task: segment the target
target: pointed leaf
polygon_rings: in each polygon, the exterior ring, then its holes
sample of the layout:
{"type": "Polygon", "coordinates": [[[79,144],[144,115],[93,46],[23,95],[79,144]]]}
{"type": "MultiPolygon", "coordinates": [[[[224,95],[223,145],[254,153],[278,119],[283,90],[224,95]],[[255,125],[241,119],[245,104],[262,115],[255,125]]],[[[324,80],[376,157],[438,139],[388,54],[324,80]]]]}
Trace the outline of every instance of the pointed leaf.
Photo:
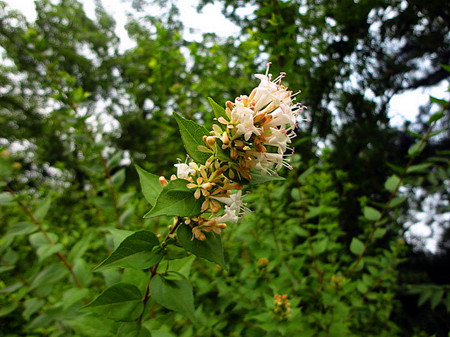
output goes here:
{"type": "Polygon", "coordinates": [[[139,176],[142,192],[145,198],[152,206],[155,204],[157,199],[163,188],[159,181],[159,177],[144,170],[137,165],[135,165],[137,171],[139,176]]]}
{"type": "Polygon", "coordinates": [[[222,107],[218,104],[210,97],[208,97],[208,100],[213,110],[214,115],[217,120],[220,117],[224,117],[222,118],[228,119],[227,114],[226,116],[225,108],[222,107]]]}
{"type": "Polygon", "coordinates": [[[177,231],[177,237],[181,245],[187,250],[191,252],[197,256],[203,258],[220,265],[225,269],[227,269],[224,258],[223,250],[222,245],[221,238],[220,234],[204,232],[207,240],[201,241],[196,239],[192,239],[193,235],[190,227],[186,225],[181,225],[177,231]]]}
{"type": "Polygon", "coordinates": [[[265,183],[273,181],[281,181],[286,179],[282,177],[277,175],[264,175],[260,172],[256,170],[251,170],[251,179],[249,182],[250,185],[256,185],[265,183]]]}
{"type": "Polygon", "coordinates": [[[203,136],[209,136],[210,134],[208,130],[204,127],[192,121],[187,120],[176,113],[173,114],[178,124],[182,140],[185,148],[187,152],[195,162],[199,163],[204,164],[210,156],[210,154],[202,152],[198,150],[198,146],[205,146],[205,142],[203,140],[203,136]]]}
{"type": "Polygon", "coordinates": [[[178,312],[188,317],[191,321],[195,321],[194,311],[195,313],[193,291],[191,286],[188,281],[184,279],[180,280],[176,280],[168,279],[160,275],[155,275],[152,280],[150,286],[151,297],[159,304],[170,310],[178,312]]]}
{"type": "Polygon", "coordinates": [[[149,268],[160,262],[164,254],[162,250],[158,249],[160,242],[154,233],[147,231],[139,231],[127,237],[111,255],[96,268],[96,271],[120,267],[124,268],[143,269],[149,268]]]}
{"type": "Polygon", "coordinates": [[[142,295],[138,288],[132,284],[122,283],[117,283],[106,289],[95,299],[87,305],[83,307],[83,309],[100,314],[110,319],[118,321],[133,321],[139,317],[143,309],[142,295]]]}
{"type": "Polygon", "coordinates": [[[201,206],[205,198],[195,199],[194,194],[195,190],[186,187],[189,181],[182,179],[175,179],[177,180],[172,180],[164,187],[157,200],[154,206],[144,217],[145,218],[163,215],[187,217],[199,215],[201,212],[201,206]]]}

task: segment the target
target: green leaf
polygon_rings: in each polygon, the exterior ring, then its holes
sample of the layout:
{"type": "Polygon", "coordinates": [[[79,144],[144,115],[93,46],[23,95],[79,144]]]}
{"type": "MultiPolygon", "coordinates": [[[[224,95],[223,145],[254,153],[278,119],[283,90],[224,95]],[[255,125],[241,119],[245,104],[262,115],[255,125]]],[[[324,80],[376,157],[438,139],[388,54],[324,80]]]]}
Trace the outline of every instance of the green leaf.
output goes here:
{"type": "Polygon", "coordinates": [[[111,178],[111,180],[112,184],[118,187],[120,187],[125,181],[125,168],[122,168],[114,174],[111,178]]]}
{"type": "Polygon", "coordinates": [[[433,164],[429,163],[424,163],[415,165],[410,166],[407,170],[407,173],[411,173],[418,172],[422,173],[427,172],[427,169],[433,164]]]}
{"type": "Polygon", "coordinates": [[[62,264],[54,264],[49,266],[36,275],[30,286],[30,291],[43,285],[47,285],[52,284],[56,282],[65,277],[68,271],[62,264]]]}
{"type": "Polygon", "coordinates": [[[185,187],[190,182],[183,179],[176,179],[170,181],[163,189],[158,198],[154,206],[144,217],[145,218],[163,215],[171,216],[190,217],[198,215],[201,213],[201,208],[204,198],[195,199],[194,194],[195,190],[185,187]]]}
{"type": "Polygon", "coordinates": [[[322,253],[326,250],[328,242],[328,238],[324,238],[326,239],[323,239],[314,243],[313,246],[314,253],[318,255],[322,253]]]}
{"type": "Polygon", "coordinates": [[[11,303],[3,304],[2,305],[0,309],[0,317],[6,316],[7,315],[14,311],[18,306],[20,304],[17,302],[9,302],[11,303]]]}
{"type": "Polygon", "coordinates": [[[83,256],[84,254],[90,246],[91,240],[92,240],[94,236],[94,232],[90,231],[89,233],[85,233],[83,237],[79,240],[77,242],[72,248],[68,256],[68,261],[73,262],[83,256]]]}
{"type": "Polygon", "coordinates": [[[273,181],[282,181],[286,179],[282,177],[277,175],[267,175],[269,174],[264,175],[260,172],[256,170],[252,169],[250,172],[251,176],[251,180],[249,182],[250,185],[256,185],[265,183],[273,181]]]}
{"type": "Polygon", "coordinates": [[[42,221],[45,217],[50,207],[52,200],[51,196],[49,194],[38,206],[33,215],[39,222],[43,222],[42,221]]]}
{"type": "Polygon", "coordinates": [[[441,67],[448,72],[450,72],[450,65],[440,64],[441,67]]]}
{"type": "Polygon", "coordinates": [[[134,213],[134,206],[132,206],[128,208],[120,215],[119,222],[121,226],[127,226],[132,224],[133,217],[134,213]]]}
{"type": "Polygon", "coordinates": [[[173,114],[178,124],[182,140],[185,148],[187,152],[195,162],[199,163],[204,164],[210,156],[210,154],[202,152],[198,150],[198,146],[205,146],[205,142],[203,140],[203,136],[209,136],[210,134],[208,130],[204,127],[192,121],[187,120],[176,113],[173,114]]]}
{"type": "Polygon", "coordinates": [[[433,293],[431,289],[427,289],[423,291],[419,297],[417,306],[418,305],[420,307],[431,297],[433,293]]]}
{"type": "Polygon", "coordinates": [[[58,243],[56,244],[46,244],[39,247],[36,252],[37,253],[39,262],[43,261],[43,260],[52,255],[60,251],[64,248],[62,244],[58,243]]]}
{"type": "Polygon", "coordinates": [[[396,207],[401,204],[408,199],[406,198],[408,197],[397,197],[393,199],[392,200],[389,205],[389,208],[393,208],[396,207]]]}
{"type": "Polygon", "coordinates": [[[379,211],[371,207],[367,206],[365,208],[364,206],[363,213],[365,218],[371,221],[376,221],[380,218],[381,214],[379,211]]]}
{"type": "Polygon", "coordinates": [[[108,160],[107,165],[108,168],[111,169],[115,168],[120,162],[122,158],[123,153],[121,152],[123,151],[119,151],[116,153],[108,160]]]}
{"type": "Polygon", "coordinates": [[[132,284],[122,283],[117,283],[103,291],[100,295],[87,305],[81,308],[104,316],[107,318],[119,321],[133,321],[137,319],[141,313],[143,309],[142,295],[138,288],[132,284]]]}
{"type": "Polygon", "coordinates": [[[5,237],[12,237],[22,235],[26,235],[35,232],[38,228],[38,226],[32,223],[28,222],[19,222],[9,227],[8,231],[6,232],[5,237]]]}
{"type": "Polygon", "coordinates": [[[187,280],[176,280],[168,279],[160,275],[155,275],[151,281],[150,288],[151,297],[159,304],[166,308],[180,313],[187,317],[194,322],[195,318],[194,313],[195,313],[193,293],[192,287],[187,280]]]}
{"type": "Polygon", "coordinates": [[[380,238],[384,236],[386,234],[387,230],[386,228],[376,228],[375,232],[374,230],[373,238],[376,239],[380,238]]]}
{"type": "Polygon", "coordinates": [[[32,246],[36,247],[34,248],[38,248],[41,246],[46,245],[50,243],[48,240],[49,239],[54,243],[58,242],[58,237],[56,234],[47,232],[47,236],[46,236],[41,232],[37,233],[36,233],[29,236],[29,240],[32,246]]]}
{"type": "Polygon", "coordinates": [[[113,268],[122,267],[122,268],[145,269],[149,268],[160,262],[164,254],[162,250],[158,249],[160,242],[154,233],[147,231],[139,231],[127,237],[111,255],[97,267],[94,269],[97,271],[113,268]]]}
{"type": "Polygon", "coordinates": [[[188,278],[193,263],[197,256],[193,255],[189,255],[189,256],[180,259],[172,260],[165,260],[161,262],[158,268],[158,271],[173,271],[178,273],[181,274],[187,278],[188,278]]]}
{"type": "Polygon", "coordinates": [[[135,165],[137,171],[140,179],[141,188],[145,198],[149,203],[149,204],[153,206],[155,204],[157,199],[163,188],[159,181],[159,177],[144,170],[137,165],[135,165]]]}
{"type": "Polygon", "coordinates": [[[148,329],[141,325],[141,323],[135,322],[124,322],[120,327],[117,333],[117,337],[151,337],[151,335],[148,329]]]}
{"type": "MultiPolygon", "coordinates": [[[[448,103],[446,100],[437,98],[432,96],[429,97],[431,102],[443,106],[441,107],[445,107],[448,103]]],[[[428,121],[427,124],[431,124],[432,122],[441,118],[445,115],[444,114],[443,112],[440,112],[433,114],[428,121]]]]}
{"type": "Polygon", "coordinates": [[[364,250],[364,245],[359,239],[355,238],[353,238],[350,246],[350,250],[353,254],[358,255],[360,255],[364,250]]]}
{"type": "Polygon", "coordinates": [[[430,304],[432,309],[436,309],[435,308],[440,302],[443,297],[444,293],[442,289],[440,289],[438,290],[433,292],[433,293],[430,298],[430,304]]]}
{"type": "Polygon", "coordinates": [[[116,229],[117,228],[107,228],[107,230],[111,233],[113,242],[114,248],[115,249],[119,246],[121,242],[134,233],[133,231],[116,229]]]}
{"type": "Polygon", "coordinates": [[[86,299],[89,294],[89,290],[87,289],[71,288],[64,293],[62,301],[63,309],[63,310],[67,310],[70,307],[76,303],[81,301],[84,297],[86,299]]]}
{"type": "Polygon", "coordinates": [[[221,239],[221,235],[214,233],[204,232],[207,240],[201,241],[196,239],[192,239],[193,235],[190,227],[186,225],[182,224],[177,231],[177,237],[181,245],[187,250],[199,257],[206,259],[219,265],[225,269],[228,269],[225,263],[221,239]]]}
{"type": "Polygon", "coordinates": [[[224,117],[222,118],[228,119],[227,114],[226,116],[225,108],[224,108],[219,105],[210,97],[208,97],[208,100],[213,110],[214,115],[217,120],[220,117],[224,117]]]}
{"type": "Polygon", "coordinates": [[[391,175],[386,181],[384,186],[386,190],[390,191],[391,192],[395,191],[400,182],[400,178],[396,175],[391,175]]]}
{"type": "Polygon", "coordinates": [[[414,144],[408,149],[408,154],[410,157],[414,157],[418,155],[424,148],[426,143],[423,141],[419,141],[414,144]]]}
{"type": "Polygon", "coordinates": [[[25,319],[25,320],[29,320],[32,314],[38,311],[45,303],[43,300],[35,298],[32,298],[24,302],[24,305],[25,309],[22,314],[25,319]]]}
{"type": "Polygon", "coordinates": [[[2,192],[4,193],[0,193],[0,205],[7,205],[11,203],[13,199],[13,196],[11,194],[7,192],[2,192]]]}
{"type": "Polygon", "coordinates": [[[112,337],[116,336],[116,332],[118,328],[118,323],[114,321],[92,314],[86,314],[88,315],[78,316],[66,321],[70,327],[76,331],[80,336],[99,337],[112,337]]]}

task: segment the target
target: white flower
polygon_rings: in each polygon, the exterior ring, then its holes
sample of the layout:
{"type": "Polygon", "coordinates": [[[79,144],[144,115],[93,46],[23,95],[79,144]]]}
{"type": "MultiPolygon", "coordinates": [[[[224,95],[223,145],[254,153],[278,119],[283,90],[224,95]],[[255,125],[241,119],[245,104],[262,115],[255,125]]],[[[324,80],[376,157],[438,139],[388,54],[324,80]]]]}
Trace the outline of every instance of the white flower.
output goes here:
{"type": "Polygon", "coordinates": [[[185,163],[179,163],[174,165],[177,169],[177,178],[182,179],[186,179],[188,178],[190,174],[195,172],[195,170],[185,163]]]}
{"type": "Polygon", "coordinates": [[[288,143],[291,143],[291,136],[287,134],[287,130],[284,128],[280,129],[272,127],[270,127],[270,136],[266,139],[265,144],[279,147],[278,151],[281,155],[285,152],[288,147],[287,146],[288,143]]]}
{"type": "Polygon", "coordinates": [[[291,165],[283,158],[288,157],[280,153],[262,153],[254,151],[250,154],[254,157],[251,160],[252,167],[256,168],[258,170],[262,171],[263,174],[267,174],[272,175],[277,171],[283,166],[287,167],[288,169],[292,169],[291,165]]]}
{"type": "Polygon", "coordinates": [[[239,218],[236,214],[236,213],[231,207],[227,206],[225,206],[225,214],[217,219],[218,224],[219,223],[228,222],[232,222],[234,223],[238,221],[239,219],[239,218]]]}
{"type": "Polygon", "coordinates": [[[240,136],[244,135],[245,140],[248,141],[253,133],[256,135],[259,135],[261,131],[254,125],[253,118],[253,112],[250,108],[245,107],[243,103],[237,100],[236,99],[235,105],[231,113],[231,123],[235,125],[237,131],[233,138],[236,138],[240,136]]]}
{"type": "Polygon", "coordinates": [[[285,104],[281,104],[278,108],[271,113],[272,117],[271,121],[265,125],[266,127],[279,126],[283,128],[287,126],[288,126],[288,130],[292,129],[295,127],[296,123],[296,117],[294,113],[292,111],[290,107],[285,104]]]}
{"type": "Polygon", "coordinates": [[[240,190],[233,194],[228,197],[212,197],[212,198],[229,206],[228,208],[232,211],[235,212],[235,215],[238,216],[241,214],[245,214],[248,210],[245,206],[245,204],[242,199],[242,191],[240,190]]]}

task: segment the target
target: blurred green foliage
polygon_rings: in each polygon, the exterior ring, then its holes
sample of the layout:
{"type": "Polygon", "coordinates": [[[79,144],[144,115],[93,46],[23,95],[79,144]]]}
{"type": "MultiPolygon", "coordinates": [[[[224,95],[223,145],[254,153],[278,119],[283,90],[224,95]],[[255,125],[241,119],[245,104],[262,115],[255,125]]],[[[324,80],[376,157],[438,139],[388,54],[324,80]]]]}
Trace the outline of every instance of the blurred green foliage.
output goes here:
{"type": "Polygon", "coordinates": [[[0,1],[0,42],[2,50],[0,105],[0,260],[0,333],[6,336],[148,336],[270,336],[448,336],[450,300],[448,201],[450,143],[448,101],[435,99],[420,111],[419,120],[401,130],[389,125],[388,104],[392,96],[405,90],[432,86],[449,77],[443,66],[450,63],[449,38],[450,8],[439,1],[268,1],[204,0],[201,5],[214,2],[223,8],[224,14],[242,28],[241,36],[224,38],[204,33],[201,42],[185,41],[175,1],[132,1],[139,14],[129,19],[126,29],[136,46],[121,53],[114,20],[97,0],[96,19],[89,18],[78,1],[36,1],[37,20],[30,22],[0,1]],[[186,156],[172,112],[208,125],[214,117],[207,99],[211,96],[221,105],[239,95],[248,94],[255,84],[250,75],[263,70],[268,60],[273,61],[272,72],[284,71],[289,74],[289,87],[303,89],[297,99],[309,107],[298,129],[292,171],[283,173],[287,180],[257,186],[245,199],[251,212],[237,226],[228,228],[221,237],[229,271],[173,249],[173,262],[159,266],[188,277],[194,290],[196,324],[179,314],[166,310],[150,298],[141,322],[120,323],[79,309],[109,286],[130,282],[131,317],[135,318],[140,296],[146,288],[148,275],[141,270],[125,269],[93,270],[132,233],[144,230],[165,234],[171,218],[142,219],[149,207],[141,193],[133,163],[159,175],[171,176],[176,159],[186,156]],[[427,211],[426,226],[439,224],[443,234],[436,254],[425,253],[404,239],[416,211],[427,211]],[[444,113],[429,134],[427,122],[438,107],[444,113]],[[149,3],[163,7],[161,16],[146,13],[149,3]],[[240,7],[254,8],[250,17],[238,16],[240,7]],[[273,302],[276,294],[287,295],[288,302],[273,302]]]}

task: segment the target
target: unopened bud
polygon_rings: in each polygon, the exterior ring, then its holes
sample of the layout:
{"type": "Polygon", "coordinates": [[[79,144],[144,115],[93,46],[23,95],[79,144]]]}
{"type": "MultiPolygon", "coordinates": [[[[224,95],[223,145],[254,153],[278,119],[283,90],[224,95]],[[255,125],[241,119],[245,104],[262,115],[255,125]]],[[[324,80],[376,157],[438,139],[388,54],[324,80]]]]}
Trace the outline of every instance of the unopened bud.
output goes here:
{"type": "Polygon", "coordinates": [[[215,226],[221,229],[224,229],[228,226],[224,223],[220,223],[215,226]]]}
{"type": "Polygon", "coordinates": [[[211,136],[206,137],[206,140],[205,140],[207,144],[211,147],[213,147],[215,144],[215,137],[211,136]]]}
{"type": "Polygon", "coordinates": [[[222,136],[222,141],[224,145],[230,144],[228,143],[230,142],[227,132],[224,132],[222,136]]]}
{"type": "Polygon", "coordinates": [[[0,153],[1,156],[6,158],[9,157],[10,153],[8,152],[10,151],[4,150],[1,152],[0,153]]]}
{"type": "Polygon", "coordinates": [[[159,181],[160,185],[164,187],[164,186],[168,184],[168,183],[165,177],[164,176],[160,176],[159,179],[159,181]]]}
{"type": "Polygon", "coordinates": [[[157,237],[160,238],[163,236],[161,234],[157,234],[157,237]]]}
{"type": "Polygon", "coordinates": [[[212,183],[208,182],[203,184],[202,183],[202,188],[206,190],[210,190],[213,186],[212,183]]]}
{"type": "Polygon", "coordinates": [[[14,162],[12,165],[13,168],[16,169],[20,169],[21,168],[21,164],[18,162],[14,162]]]}
{"type": "Polygon", "coordinates": [[[259,266],[263,267],[268,265],[269,264],[269,260],[266,258],[260,258],[257,263],[259,266]]]}

